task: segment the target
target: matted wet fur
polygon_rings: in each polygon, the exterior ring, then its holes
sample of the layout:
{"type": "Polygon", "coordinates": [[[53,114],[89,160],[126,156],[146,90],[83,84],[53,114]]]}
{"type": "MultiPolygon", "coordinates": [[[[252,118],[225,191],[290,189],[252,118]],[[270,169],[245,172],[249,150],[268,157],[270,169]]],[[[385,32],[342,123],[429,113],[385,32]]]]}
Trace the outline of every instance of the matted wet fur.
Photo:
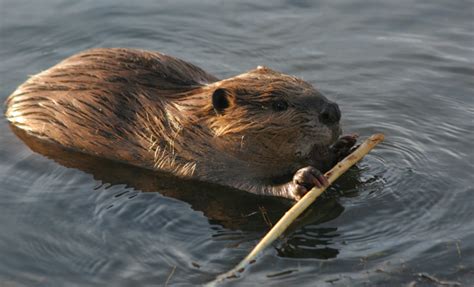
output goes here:
{"type": "Polygon", "coordinates": [[[325,183],[318,170],[326,170],[354,144],[355,140],[346,138],[331,148],[341,133],[339,125],[340,113],[337,105],[329,101],[309,84],[300,79],[277,72],[265,67],[261,67],[222,81],[191,64],[160,53],[132,49],[104,48],[89,50],[70,57],[53,67],[30,78],[7,99],[6,117],[14,125],[31,135],[58,143],[70,149],[155,170],[165,171],[178,176],[212,182],[259,194],[279,196],[297,199],[313,186],[325,183]]]}

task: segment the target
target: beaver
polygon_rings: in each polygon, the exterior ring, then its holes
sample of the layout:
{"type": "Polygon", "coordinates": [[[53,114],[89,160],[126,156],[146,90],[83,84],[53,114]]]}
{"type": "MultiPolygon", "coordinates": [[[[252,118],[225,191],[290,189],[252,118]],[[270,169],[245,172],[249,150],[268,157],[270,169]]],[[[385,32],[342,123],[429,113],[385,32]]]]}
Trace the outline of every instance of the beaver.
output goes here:
{"type": "Polygon", "coordinates": [[[330,101],[307,82],[262,66],[231,78],[221,80],[190,63],[158,52],[120,48],[96,48],[79,53],[30,78],[16,89],[6,102],[6,118],[11,124],[32,136],[56,143],[72,150],[149,169],[170,173],[176,176],[214,183],[262,195],[280,196],[298,201],[311,187],[326,185],[328,180],[321,174],[347,154],[356,142],[355,135],[341,137],[340,117],[341,113],[337,104],[330,101]]]}

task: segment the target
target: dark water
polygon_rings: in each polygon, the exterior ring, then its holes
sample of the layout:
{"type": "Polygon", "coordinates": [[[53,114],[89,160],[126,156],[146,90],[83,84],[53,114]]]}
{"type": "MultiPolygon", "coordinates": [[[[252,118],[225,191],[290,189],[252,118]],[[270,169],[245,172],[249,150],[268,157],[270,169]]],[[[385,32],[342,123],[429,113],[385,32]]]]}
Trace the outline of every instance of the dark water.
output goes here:
{"type": "MultiPolygon", "coordinates": [[[[46,69],[65,57],[91,47],[134,47],[161,51],[189,61],[222,78],[262,65],[304,78],[340,104],[346,132],[357,132],[364,137],[379,131],[387,135],[386,141],[339,181],[285,237],[263,253],[252,267],[228,285],[313,286],[403,286],[415,282],[419,286],[432,286],[437,283],[423,274],[466,286],[474,286],[474,184],[473,180],[474,58],[474,1],[276,1],[266,4],[249,1],[161,1],[75,1],[55,0],[33,1],[0,0],[0,102],[30,75],[46,69]]],[[[230,191],[216,191],[214,187],[157,177],[145,171],[65,153],[30,143],[35,153],[16,137],[2,117],[0,127],[0,286],[162,286],[169,279],[169,284],[179,286],[209,282],[217,275],[230,269],[246,255],[268,228],[262,218],[265,210],[273,223],[288,206],[276,200],[262,200],[230,191]]]]}

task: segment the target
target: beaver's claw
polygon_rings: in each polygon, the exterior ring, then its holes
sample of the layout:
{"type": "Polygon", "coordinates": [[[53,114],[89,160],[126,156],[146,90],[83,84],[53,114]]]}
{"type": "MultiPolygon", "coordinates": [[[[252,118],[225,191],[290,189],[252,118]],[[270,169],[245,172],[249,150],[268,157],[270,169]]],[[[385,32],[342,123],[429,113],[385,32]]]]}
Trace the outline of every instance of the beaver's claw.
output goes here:
{"type": "Polygon", "coordinates": [[[294,199],[297,200],[301,199],[305,194],[315,186],[320,187],[329,185],[328,181],[324,175],[317,169],[311,166],[307,166],[309,167],[302,168],[297,171],[293,177],[292,184],[292,188],[290,191],[294,199]]]}
{"type": "Polygon", "coordinates": [[[355,148],[354,146],[357,141],[358,136],[357,134],[354,134],[350,135],[346,135],[341,137],[332,145],[331,149],[335,155],[336,157],[337,162],[341,160],[351,153],[354,149],[355,148]]]}

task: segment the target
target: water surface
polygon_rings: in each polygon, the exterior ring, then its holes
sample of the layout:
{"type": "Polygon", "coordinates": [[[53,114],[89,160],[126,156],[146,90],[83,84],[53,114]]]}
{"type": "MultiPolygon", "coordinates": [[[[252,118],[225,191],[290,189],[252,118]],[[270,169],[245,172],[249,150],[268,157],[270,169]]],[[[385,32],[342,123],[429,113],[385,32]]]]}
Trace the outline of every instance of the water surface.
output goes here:
{"type": "MultiPolygon", "coordinates": [[[[132,47],[159,51],[190,61],[222,79],[262,65],[303,78],[341,105],[345,130],[365,136],[378,132],[386,133],[386,141],[340,180],[284,238],[265,251],[239,279],[228,281],[228,285],[312,286],[400,286],[415,282],[420,286],[434,285],[426,275],[466,286],[474,286],[474,186],[473,182],[474,54],[474,3],[470,1],[273,1],[269,3],[250,1],[217,2],[213,1],[77,1],[54,0],[33,1],[0,0],[0,102],[29,76],[48,68],[62,59],[82,50],[94,47],[132,47]]],[[[274,223],[288,206],[280,201],[259,199],[232,191],[218,190],[214,187],[159,177],[142,170],[74,155],[31,144],[33,151],[12,132],[3,118],[0,127],[0,281],[15,286],[149,286],[168,284],[178,286],[209,282],[219,274],[230,269],[246,255],[268,229],[263,213],[274,223]],[[41,154],[62,156],[53,160],[41,154]]]]}

